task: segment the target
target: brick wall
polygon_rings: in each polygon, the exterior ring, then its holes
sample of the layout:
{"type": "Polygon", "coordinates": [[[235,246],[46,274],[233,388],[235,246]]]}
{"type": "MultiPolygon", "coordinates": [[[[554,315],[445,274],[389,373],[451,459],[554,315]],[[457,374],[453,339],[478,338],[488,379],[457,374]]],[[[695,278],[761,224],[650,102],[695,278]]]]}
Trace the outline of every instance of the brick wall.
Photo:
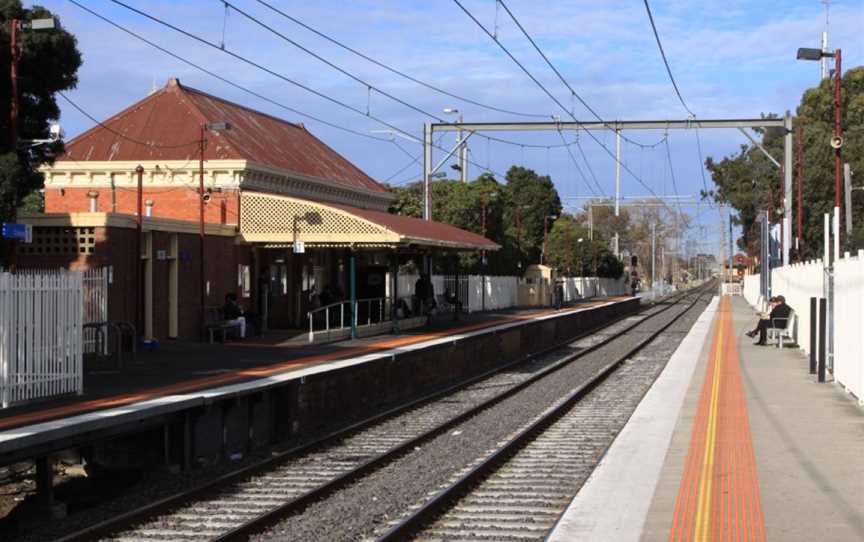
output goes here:
{"type": "MultiPolygon", "coordinates": [[[[113,194],[116,201],[116,209],[112,209],[112,189],[108,187],[75,187],[62,189],[52,188],[45,189],[45,213],[90,212],[90,199],[87,194],[92,191],[98,193],[96,212],[115,212],[134,215],[137,213],[137,190],[132,188],[115,188],[113,194]]],[[[186,186],[164,187],[145,187],[143,194],[143,201],[152,200],[154,203],[152,216],[192,221],[199,221],[198,193],[196,189],[186,186]]],[[[205,205],[205,222],[237,224],[239,213],[239,190],[232,189],[219,192],[212,192],[210,201],[205,205]]]]}
{"type": "MultiPolygon", "coordinates": [[[[139,275],[136,266],[142,263],[136,258],[137,230],[114,227],[94,227],[92,234],[95,244],[89,253],[43,251],[42,253],[19,253],[18,264],[22,267],[81,269],[92,267],[113,266],[113,280],[109,288],[109,320],[139,323],[139,289],[143,279],[143,264],[139,275]]],[[[236,245],[234,237],[206,236],[205,241],[205,280],[210,280],[210,292],[205,301],[206,306],[222,306],[226,292],[235,292],[243,305],[250,309],[250,299],[243,297],[238,281],[238,265],[251,263],[251,247],[244,245],[236,245]]],[[[178,233],[178,339],[197,340],[200,336],[200,242],[197,233],[178,233]]],[[[157,259],[157,251],[163,250],[170,255],[171,232],[152,231],[153,330],[155,338],[163,340],[168,338],[169,324],[169,291],[170,259],[157,259]]]]}

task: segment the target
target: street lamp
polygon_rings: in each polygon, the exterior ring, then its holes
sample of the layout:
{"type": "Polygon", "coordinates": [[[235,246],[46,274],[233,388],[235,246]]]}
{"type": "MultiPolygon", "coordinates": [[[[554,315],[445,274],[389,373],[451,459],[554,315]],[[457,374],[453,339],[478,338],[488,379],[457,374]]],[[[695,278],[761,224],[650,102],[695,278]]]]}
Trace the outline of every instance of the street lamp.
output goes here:
{"type": "Polygon", "coordinates": [[[842,54],[839,48],[832,53],[813,48],[798,48],[797,55],[797,60],[819,61],[823,58],[834,57],[834,133],[830,143],[835,152],[835,216],[837,217],[838,231],[839,236],[839,222],[841,202],[841,191],[843,171],[841,150],[843,143],[842,112],[842,54]]]}
{"type": "MultiPolygon", "coordinates": [[[[17,33],[22,30],[50,30],[57,27],[56,20],[52,18],[25,20],[13,19],[9,21],[10,29],[10,75],[11,85],[9,119],[9,135],[10,139],[9,146],[13,153],[17,151],[18,135],[17,131],[18,101],[17,66],[20,54],[17,33]]],[[[17,266],[17,242],[13,240],[9,244],[9,260],[10,268],[13,272],[17,266]]],[[[17,221],[17,209],[18,199],[16,194],[12,202],[11,219],[12,224],[17,221]]]]}
{"type": "Polygon", "coordinates": [[[463,138],[463,133],[461,126],[463,119],[461,112],[456,108],[446,108],[442,110],[444,114],[454,115],[458,114],[458,122],[460,126],[458,132],[457,147],[459,148],[458,161],[458,165],[450,166],[455,170],[460,172],[460,182],[467,183],[467,144],[463,138]]]}
{"type": "Polygon", "coordinates": [[[206,136],[208,131],[215,132],[219,132],[231,129],[231,124],[227,122],[216,122],[214,123],[202,123],[200,128],[201,132],[201,136],[199,142],[199,252],[200,268],[199,266],[200,288],[200,301],[201,321],[203,326],[205,319],[205,306],[206,292],[205,269],[205,205],[209,199],[209,195],[205,192],[204,185],[204,151],[207,143],[206,136]]]}

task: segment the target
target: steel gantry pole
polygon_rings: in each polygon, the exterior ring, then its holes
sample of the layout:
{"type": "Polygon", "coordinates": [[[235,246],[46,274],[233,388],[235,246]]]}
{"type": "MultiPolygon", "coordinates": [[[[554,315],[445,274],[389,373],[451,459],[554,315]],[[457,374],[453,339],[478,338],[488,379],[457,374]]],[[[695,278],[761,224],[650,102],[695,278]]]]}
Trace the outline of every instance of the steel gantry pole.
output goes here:
{"type": "MultiPolygon", "coordinates": [[[[620,198],[621,186],[620,182],[621,150],[621,137],[620,130],[616,130],[616,167],[615,190],[615,206],[614,213],[616,218],[619,217],[620,198]]],[[[619,233],[617,230],[617,223],[614,238],[614,253],[617,259],[620,256],[619,251],[619,233]]]]}
{"type": "Polygon", "coordinates": [[[652,241],[651,242],[651,279],[652,299],[654,295],[656,283],[656,223],[652,223],[651,228],[652,241]]]}
{"type": "Polygon", "coordinates": [[[793,215],[792,207],[793,199],[793,140],[792,119],[790,111],[787,110],[784,119],[784,160],[783,164],[784,186],[783,238],[782,243],[783,248],[782,261],[784,266],[789,265],[790,261],[789,255],[792,248],[792,225],[791,218],[793,215]]]}
{"type": "Polygon", "coordinates": [[[431,196],[431,192],[432,158],[432,126],[428,123],[424,123],[424,135],[423,139],[424,151],[424,167],[423,190],[424,199],[423,218],[427,221],[432,219],[431,196]]]}
{"type": "Polygon", "coordinates": [[[843,129],[842,124],[842,80],[841,51],[839,48],[834,51],[835,69],[834,102],[835,146],[834,144],[835,164],[835,216],[837,216],[838,226],[834,233],[839,236],[839,219],[841,204],[841,197],[843,169],[842,160],[843,129]]]}

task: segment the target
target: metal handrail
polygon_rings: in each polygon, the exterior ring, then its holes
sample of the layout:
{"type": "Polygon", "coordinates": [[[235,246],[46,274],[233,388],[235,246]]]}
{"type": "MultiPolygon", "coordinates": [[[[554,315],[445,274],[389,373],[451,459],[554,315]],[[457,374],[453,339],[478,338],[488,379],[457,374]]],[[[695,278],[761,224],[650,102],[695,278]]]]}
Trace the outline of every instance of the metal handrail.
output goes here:
{"type": "MultiPolygon", "coordinates": [[[[324,316],[324,329],[317,330],[327,332],[344,329],[351,327],[351,319],[350,300],[343,300],[307,311],[307,317],[309,325],[308,342],[313,344],[315,335],[315,322],[320,319],[319,315],[323,312],[324,316]],[[339,313],[338,326],[331,327],[331,310],[336,311],[337,306],[339,313]],[[346,305],[348,305],[348,321],[346,326],[346,305]]],[[[357,325],[363,325],[358,320],[361,306],[366,303],[366,325],[372,325],[373,303],[377,303],[378,322],[390,321],[390,310],[386,308],[391,301],[391,297],[379,297],[377,298],[365,298],[355,300],[353,314],[357,325]]]]}

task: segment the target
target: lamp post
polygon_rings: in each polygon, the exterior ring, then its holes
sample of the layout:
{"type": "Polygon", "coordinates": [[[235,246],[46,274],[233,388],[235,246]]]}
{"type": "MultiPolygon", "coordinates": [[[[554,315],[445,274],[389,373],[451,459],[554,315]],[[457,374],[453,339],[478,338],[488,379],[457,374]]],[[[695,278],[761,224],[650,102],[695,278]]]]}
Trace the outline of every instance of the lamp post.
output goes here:
{"type": "Polygon", "coordinates": [[[230,123],[224,122],[219,122],[215,123],[201,123],[201,135],[199,143],[199,251],[200,303],[201,322],[203,327],[205,317],[206,283],[205,278],[205,205],[209,199],[205,191],[204,184],[204,153],[207,141],[206,140],[207,131],[218,132],[231,129],[230,123]]]}
{"type": "MultiPolygon", "coordinates": [[[[9,21],[10,41],[10,83],[9,134],[9,146],[11,151],[17,154],[18,134],[17,126],[18,110],[18,87],[17,66],[20,54],[18,40],[18,32],[22,30],[50,30],[57,27],[55,18],[43,18],[41,19],[25,20],[13,19],[9,21]]],[[[10,270],[14,271],[17,265],[17,242],[13,240],[8,245],[10,270]]],[[[13,223],[17,221],[17,206],[18,202],[17,195],[13,197],[10,221],[13,223]]]]}
{"type": "Polygon", "coordinates": [[[842,56],[841,49],[836,49],[833,53],[825,52],[820,49],[812,48],[799,48],[797,54],[797,60],[820,61],[824,58],[834,57],[834,63],[834,136],[831,141],[831,146],[834,150],[835,160],[835,214],[839,223],[840,216],[843,172],[842,157],[843,134],[842,119],[842,56]]]}
{"type": "Polygon", "coordinates": [[[463,123],[463,117],[460,111],[456,108],[445,108],[442,113],[449,114],[458,114],[458,123],[460,124],[460,128],[458,131],[457,147],[459,148],[458,155],[458,166],[454,166],[452,167],[460,172],[460,181],[467,184],[467,144],[463,138],[463,132],[461,128],[461,124],[463,123]]]}

